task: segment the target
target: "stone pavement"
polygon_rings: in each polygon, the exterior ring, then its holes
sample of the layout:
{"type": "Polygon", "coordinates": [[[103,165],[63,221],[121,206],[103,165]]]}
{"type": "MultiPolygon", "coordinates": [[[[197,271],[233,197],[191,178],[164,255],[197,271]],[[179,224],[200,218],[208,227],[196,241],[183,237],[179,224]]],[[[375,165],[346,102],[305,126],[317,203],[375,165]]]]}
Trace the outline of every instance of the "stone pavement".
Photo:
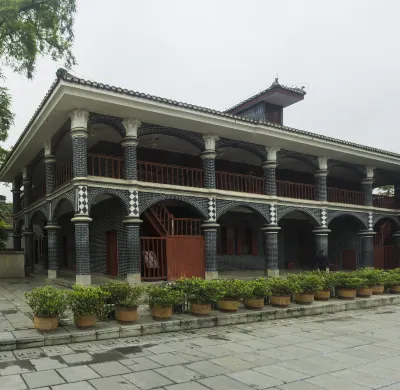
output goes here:
{"type": "Polygon", "coordinates": [[[62,390],[87,389],[108,390],[131,389],[199,390],[203,389],[228,390],[268,389],[295,390],[339,389],[343,390],[382,389],[391,390],[400,389],[400,335],[398,323],[400,316],[400,306],[391,306],[373,309],[344,312],[311,317],[236,325],[131,338],[115,339],[0,352],[0,389],[45,389],[62,390]]]}

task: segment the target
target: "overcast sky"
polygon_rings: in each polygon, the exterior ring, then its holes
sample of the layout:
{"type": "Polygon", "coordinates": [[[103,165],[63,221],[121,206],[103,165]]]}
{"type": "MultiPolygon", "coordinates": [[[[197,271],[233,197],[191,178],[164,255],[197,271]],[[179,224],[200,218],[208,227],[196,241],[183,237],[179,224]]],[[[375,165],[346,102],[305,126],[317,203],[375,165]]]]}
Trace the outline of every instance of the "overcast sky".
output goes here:
{"type": "MultiPolygon", "coordinates": [[[[225,109],[269,86],[277,74],[282,85],[306,86],[307,94],[305,100],[286,109],[284,115],[284,124],[290,126],[400,153],[400,144],[397,143],[400,81],[399,25],[400,2],[396,0],[338,0],[332,1],[310,0],[191,0],[78,0],[78,11],[76,16],[74,52],[79,64],[73,69],[76,75],[109,84],[221,110],[225,109]]],[[[29,82],[23,77],[8,73],[7,85],[12,93],[16,120],[6,146],[13,145],[40,103],[55,77],[56,70],[62,65],[43,58],[38,64],[35,79],[29,82]]],[[[8,189],[2,188],[0,193],[10,196],[8,189]]]]}

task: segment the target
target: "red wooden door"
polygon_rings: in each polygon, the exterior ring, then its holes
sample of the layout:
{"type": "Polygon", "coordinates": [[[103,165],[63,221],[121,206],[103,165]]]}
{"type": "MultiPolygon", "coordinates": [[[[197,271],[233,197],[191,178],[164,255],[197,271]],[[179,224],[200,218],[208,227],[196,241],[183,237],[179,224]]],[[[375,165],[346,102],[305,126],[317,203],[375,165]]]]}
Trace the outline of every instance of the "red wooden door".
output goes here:
{"type": "Polygon", "coordinates": [[[192,277],[192,276],[204,278],[205,268],[205,259],[204,236],[169,236],[166,240],[166,251],[168,280],[174,280],[186,277],[192,277]]]}
{"type": "Polygon", "coordinates": [[[374,267],[376,268],[383,269],[385,268],[384,255],[384,247],[379,245],[375,245],[373,255],[374,253],[374,267]]]}
{"type": "Polygon", "coordinates": [[[106,260],[107,274],[109,274],[113,276],[118,276],[118,256],[117,237],[117,233],[114,231],[108,231],[110,232],[106,232],[106,260]]]}
{"type": "Polygon", "coordinates": [[[343,250],[342,253],[342,268],[345,270],[356,270],[356,258],[357,254],[356,250],[352,249],[348,250],[343,250]]]}

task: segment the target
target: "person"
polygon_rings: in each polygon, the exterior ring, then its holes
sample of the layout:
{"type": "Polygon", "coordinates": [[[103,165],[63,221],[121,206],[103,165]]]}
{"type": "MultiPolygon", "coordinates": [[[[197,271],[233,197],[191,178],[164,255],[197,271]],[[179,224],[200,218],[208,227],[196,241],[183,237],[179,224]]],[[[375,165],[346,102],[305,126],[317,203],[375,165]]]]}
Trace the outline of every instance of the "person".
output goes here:
{"type": "Polygon", "coordinates": [[[317,266],[320,271],[326,271],[326,270],[328,266],[328,258],[325,253],[324,250],[320,250],[317,256],[316,260],[317,266]]]}

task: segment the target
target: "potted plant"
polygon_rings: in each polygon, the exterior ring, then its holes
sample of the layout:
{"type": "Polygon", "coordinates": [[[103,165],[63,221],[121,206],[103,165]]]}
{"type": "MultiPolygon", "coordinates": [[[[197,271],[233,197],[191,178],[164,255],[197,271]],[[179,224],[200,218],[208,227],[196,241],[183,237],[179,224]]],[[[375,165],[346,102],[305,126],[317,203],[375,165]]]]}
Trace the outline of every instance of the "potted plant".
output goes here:
{"type": "Polygon", "coordinates": [[[388,291],[393,294],[400,294],[400,273],[396,270],[391,270],[386,272],[386,278],[385,282],[388,287],[388,291]]]}
{"type": "Polygon", "coordinates": [[[322,285],[322,289],[315,292],[314,297],[315,301],[328,301],[331,296],[331,288],[335,286],[335,281],[332,273],[328,272],[322,272],[318,270],[313,273],[316,274],[320,277],[322,285]]]}
{"type": "Polygon", "coordinates": [[[355,274],[359,277],[364,280],[364,284],[357,289],[357,296],[361,297],[368,298],[373,294],[372,289],[373,285],[376,289],[378,287],[383,279],[382,278],[381,272],[377,270],[364,268],[357,271],[355,274]]]}
{"type": "Polygon", "coordinates": [[[261,310],[264,306],[265,297],[270,295],[271,293],[270,287],[266,278],[257,278],[259,279],[248,281],[246,284],[244,294],[244,304],[247,309],[256,310],[261,310]]]}
{"type": "Polygon", "coordinates": [[[75,324],[77,328],[89,328],[94,326],[99,312],[103,313],[106,306],[106,300],[110,295],[100,287],[88,286],[83,286],[74,284],[72,290],[68,294],[68,300],[69,306],[73,313],[75,324]]]}
{"type": "Polygon", "coordinates": [[[286,307],[290,305],[291,297],[293,293],[299,292],[299,289],[296,283],[292,280],[285,278],[272,277],[268,279],[268,284],[271,291],[271,295],[270,300],[272,306],[281,308],[286,307]]]}
{"type": "Polygon", "coordinates": [[[383,294],[385,289],[385,284],[387,272],[384,271],[379,269],[365,269],[361,271],[363,271],[364,277],[368,278],[371,281],[370,286],[372,291],[372,295],[376,295],[383,294]]]}
{"type": "Polygon", "coordinates": [[[172,287],[168,285],[156,285],[148,288],[148,300],[152,315],[153,319],[158,320],[166,320],[172,316],[172,309],[174,305],[177,305],[183,302],[183,294],[181,290],[172,287]]]}
{"type": "Polygon", "coordinates": [[[144,291],[144,287],[140,284],[132,285],[126,282],[116,282],[114,281],[102,286],[102,289],[107,292],[108,292],[111,300],[115,305],[115,317],[118,322],[127,323],[131,323],[137,321],[137,308],[141,297],[144,291]]]}
{"type": "Polygon", "coordinates": [[[295,295],[295,302],[298,304],[311,304],[314,300],[314,296],[315,292],[322,290],[323,287],[321,278],[318,274],[303,273],[298,274],[291,274],[287,275],[287,279],[297,286],[298,291],[295,295]]]}
{"type": "Polygon", "coordinates": [[[244,295],[246,286],[246,282],[242,280],[232,279],[228,279],[226,280],[222,280],[218,282],[221,283],[222,289],[224,292],[223,298],[219,300],[218,305],[219,309],[224,312],[235,312],[239,309],[240,300],[244,295]]]}
{"type": "Polygon", "coordinates": [[[57,328],[59,316],[63,314],[67,306],[66,298],[66,294],[64,290],[57,289],[51,286],[44,286],[36,288],[29,292],[25,293],[28,303],[32,310],[34,315],[34,327],[39,330],[44,331],[50,331],[57,328]]]}
{"type": "Polygon", "coordinates": [[[350,300],[355,299],[356,295],[357,289],[363,287],[365,284],[365,279],[358,277],[356,273],[336,272],[334,276],[335,281],[336,289],[335,288],[337,298],[342,299],[350,300]]]}

